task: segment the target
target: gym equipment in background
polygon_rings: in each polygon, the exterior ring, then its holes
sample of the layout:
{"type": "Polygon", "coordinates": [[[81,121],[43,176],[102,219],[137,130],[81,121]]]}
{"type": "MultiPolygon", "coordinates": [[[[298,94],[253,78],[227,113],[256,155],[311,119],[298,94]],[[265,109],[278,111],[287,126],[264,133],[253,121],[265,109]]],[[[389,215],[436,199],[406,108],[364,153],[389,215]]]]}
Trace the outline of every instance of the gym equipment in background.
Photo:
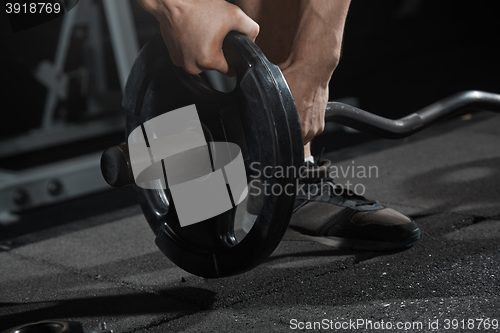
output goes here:
{"type": "MultiPolygon", "coordinates": [[[[120,103],[124,86],[133,63],[139,52],[138,32],[135,27],[130,2],[121,0],[103,0],[102,3],[91,1],[81,1],[71,10],[63,15],[55,55],[53,60],[45,59],[38,64],[33,73],[36,80],[47,89],[40,127],[18,135],[0,139],[0,159],[15,159],[19,155],[112,135],[121,132],[125,126],[120,103]],[[119,83],[118,87],[111,86],[108,69],[109,65],[106,53],[105,25],[107,25],[112,52],[111,64],[116,66],[119,83]],[[75,62],[75,58],[82,61],[68,70],[68,62],[75,62]],[[56,113],[64,114],[58,120],[56,113]]],[[[81,156],[54,161],[39,165],[22,165],[22,170],[0,167],[0,226],[18,221],[17,213],[45,205],[52,204],[108,189],[107,185],[100,177],[99,159],[101,154],[94,151],[81,156]]],[[[32,29],[44,29],[44,27],[36,27],[32,29]]],[[[27,117],[32,115],[27,109],[27,117]]]]}

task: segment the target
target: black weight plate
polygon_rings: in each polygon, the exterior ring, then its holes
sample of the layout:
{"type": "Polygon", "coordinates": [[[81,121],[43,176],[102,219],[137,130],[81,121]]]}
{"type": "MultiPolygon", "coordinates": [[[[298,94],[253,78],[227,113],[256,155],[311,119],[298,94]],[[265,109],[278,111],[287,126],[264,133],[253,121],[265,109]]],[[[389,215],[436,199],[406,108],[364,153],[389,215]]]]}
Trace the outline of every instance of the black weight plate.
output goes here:
{"type": "MultiPolygon", "coordinates": [[[[224,54],[236,70],[238,82],[235,90],[229,93],[223,93],[213,90],[198,76],[190,75],[172,64],[166,47],[160,35],[153,37],[142,50],[133,67],[127,83],[123,103],[127,112],[126,135],[145,122],[163,113],[195,103],[207,141],[225,141],[237,143],[242,149],[248,179],[263,178],[263,169],[270,175],[277,168],[285,169],[291,167],[297,170],[303,163],[303,148],[299,119],[291,93],[279,68],[269,62],[255,44],[248,37],[232,31],[224,41],[224,54]]],[[[256,266],[268,257],[280,242],[290,219],[295,196],[284,193],[277,195],[266,195],[254,226],[240,242],[234,237],[235,208],[205,221],[181,228],[169,190],[144,189],[134,185],[137,196],[145,216],[156,236],[156,243],[163,253],[177,265],[192,274],[212,278],[232,275],[246,271],[256,266]]],[[[265,177],[268,188],[284,188],[288,184],[288,193],[295,193],[295,174],[282,174],[278,177],[265,177]]]]}

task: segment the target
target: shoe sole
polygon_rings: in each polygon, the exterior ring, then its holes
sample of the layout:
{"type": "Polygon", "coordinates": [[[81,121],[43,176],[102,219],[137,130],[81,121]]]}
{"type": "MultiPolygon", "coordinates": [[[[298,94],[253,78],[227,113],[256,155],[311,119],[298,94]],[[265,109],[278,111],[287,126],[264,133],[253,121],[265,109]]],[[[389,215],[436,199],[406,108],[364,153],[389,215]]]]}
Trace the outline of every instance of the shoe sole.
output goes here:
{"type": "Polygon", "coordinates": [[[358,240],[335,237],[327,236],[314,236],[301,234],[302,238],[340,249],[367,251],[388,251],[406,248],[411,246],[420,239],[421,234],[419,227],[412,232],[412,233],[408,239],[400,242],[383,242],[363,240],[358,240]]]}

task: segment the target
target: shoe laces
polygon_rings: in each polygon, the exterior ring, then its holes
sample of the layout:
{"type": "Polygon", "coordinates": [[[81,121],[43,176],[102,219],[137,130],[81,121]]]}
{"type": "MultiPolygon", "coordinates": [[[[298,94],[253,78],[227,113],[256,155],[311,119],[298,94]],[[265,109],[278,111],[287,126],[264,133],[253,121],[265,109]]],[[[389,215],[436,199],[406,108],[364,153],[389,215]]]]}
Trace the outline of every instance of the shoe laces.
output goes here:
{"type": "Polygon", "coordinates": [[[351,190],[341,185],[334,182],[332,178],[325,178],[322,182],[330,187],[330,192],[329,190],[330,197],[342,197],[343,199],[353,201],[358,208],[358,206],[371,205],[376,204],[376,201],[367,199],[364,197],[357,194],[351,190]]]}
{"type": "Polygon", "coordinates": [[[349,200],[357,206],[371,205],[376,204],[376,201],[366,199],[365,197],[357,194],[350,189],[334,182],[333,178],[329,177],[328,173],[331,163],[329,160],[320,160],[317,165],[307,168],[300,178],[300,183],[314,184],[317,186],[328,186],[328,191],[330,198],[335,198],[333,197],[341,198],[345,201],[349,200]]]}

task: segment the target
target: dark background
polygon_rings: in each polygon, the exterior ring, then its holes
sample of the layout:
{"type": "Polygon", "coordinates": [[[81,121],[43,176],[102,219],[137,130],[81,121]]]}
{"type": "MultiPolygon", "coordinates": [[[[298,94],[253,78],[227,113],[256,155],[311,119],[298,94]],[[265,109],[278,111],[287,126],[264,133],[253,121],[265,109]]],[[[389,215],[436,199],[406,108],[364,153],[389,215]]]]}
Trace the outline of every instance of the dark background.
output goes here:
{"type": "Polygon", "coordinates": [[[383,1],[359,1],[353,0],[351,6],[345,29],[343,56],[331,82],[331,97],[335,98],[353,95],[360,99],[361,107],[371,112],[394,118],[408,114],[449,95],[463,90],[476,89],[500,93],[500,47],[499,43],[500,23],[495,1],[481,0],[477,1],[427,0],[406,2],[414,7],[413,11],[405,11],[404,1],[395,0],[383,1]]]}

